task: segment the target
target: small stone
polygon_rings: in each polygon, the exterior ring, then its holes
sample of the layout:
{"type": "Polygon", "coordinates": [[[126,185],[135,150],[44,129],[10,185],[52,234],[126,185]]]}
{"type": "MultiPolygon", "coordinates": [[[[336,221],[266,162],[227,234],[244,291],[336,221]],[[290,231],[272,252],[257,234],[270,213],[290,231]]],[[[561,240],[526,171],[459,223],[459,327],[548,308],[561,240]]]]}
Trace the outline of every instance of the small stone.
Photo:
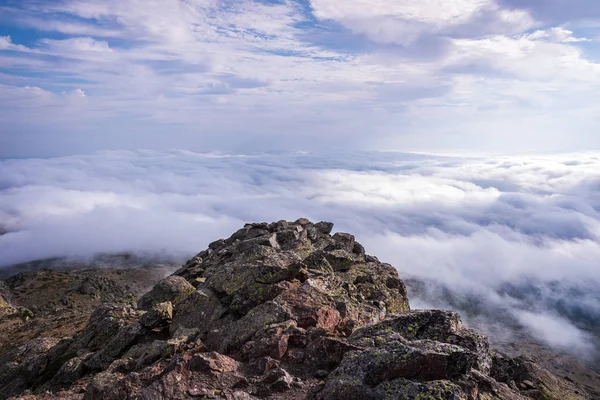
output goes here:
{"type": "Polygon", "coordinates": [[[316,371],[315,376],[317,378],[322,379],[326,378],[329,374],[330,373],[326,370],[322,369],[316,371]]]}
{"type": "Polygon", "coordinates": [[[523,384],[525,388],[534,388],[535,386],[532,382],[528,380],[524,380],[522,383],[523,384]]]}
{"type": "Polygon", "coordinates": [[[202,388],[201,389],[197,388],[191,388],[187,390],[188,395],[192,396],[193,397],[202,397],[207,395],[208,393],[208,391],[206,389],[202,388]]]}
{"type": "Polygon", "coordinates": [[[280,361],[274,359],[270,357],[262,357],[258,359],[257,359],[254,364],[255,364],[256,368],[261,374],[265,374],[272,370],[273,369],[278,368],[280,365],[280,361]]]}
{"type": "Polygon", "coordinates": [[[301,364],[303,363],[305,359],[305,352],[299,349],[290,349],[286,354],[286,359],[290,362],[296,364],[301,364]]]}
{"type": "Polygon", "coordinates": [[[263,380],[263,383],[270,385],[271,389],[276,392],[282,392],[286,391],[290,389],[293,382],[293,378],[287,371],[282,368],[276,368],[269,372],[263,380]]]}

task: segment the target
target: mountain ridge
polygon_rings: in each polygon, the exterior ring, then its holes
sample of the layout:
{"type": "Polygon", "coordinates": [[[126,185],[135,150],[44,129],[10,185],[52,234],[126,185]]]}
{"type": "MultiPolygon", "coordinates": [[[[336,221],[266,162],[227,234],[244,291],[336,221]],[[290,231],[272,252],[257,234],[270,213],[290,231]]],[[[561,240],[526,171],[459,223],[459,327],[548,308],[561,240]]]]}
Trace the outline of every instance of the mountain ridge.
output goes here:
{"type": "MultiPolygon", "coordinates": [[[[29,399],[63,398],[70,399],[152,398],[157,399],[217,398],[234,399],[405,399],[593,399],[592,395],[568,381],[554,375],[526,357],[512,358],[490,350],[487,337],[463,325],[457,312],[410,309],[406,286],[395,268],[366,253],[350,233],[332,233],[333,223],[300,219],[294,222],[255,223],[246,225],[227,239],[219,239],[139,297],[127,288],[97,277],[73,283],[77,294],[68,298],[76,304],[80,295],[93,297],[96,302],[85,306],[93,310],[88,321],[69,338],[36,338],[18,347],[1,352],[0,396],[29,399]]],[[[7,318],[35,321],[36,315],[8,298],[7,318]]],[[[23,275],[8,279],[9,290],[17,287],[23,275]]],[[[49,276],[57,273],[44,271],[49,276]]]]}

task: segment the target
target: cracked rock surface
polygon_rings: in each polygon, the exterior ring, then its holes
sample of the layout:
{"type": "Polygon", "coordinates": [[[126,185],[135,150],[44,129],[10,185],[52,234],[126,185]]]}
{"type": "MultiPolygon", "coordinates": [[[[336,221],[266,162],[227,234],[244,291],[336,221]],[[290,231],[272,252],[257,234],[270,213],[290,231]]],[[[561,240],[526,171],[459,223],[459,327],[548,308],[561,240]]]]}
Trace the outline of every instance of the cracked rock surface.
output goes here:
{"type": "MultiPolygon", "coordinates": [[[[396,269],[368,254],[350,233],[334,233],[332,224],[301,219],[295,222],[253,223],[244,226],[227,239],[217,240],[134,302],[105,302],[96,308],[83,329],[71,337],[56,339],[37,338],[0,356],[0,398],[45,399],[265,399],[429,399],[434,400],[593,399],[580,388],[550,373],[526,358],[513,359],[490,351],[487,337],[465,327],[455,312],[435,310],[410,310],[405,286],[396,269]]],[[[2,292],[7,314],[16,312],[7,289],[2,292]]],[[[82,291],[95,291],[100,284],[88,281],[82,291]]]]}

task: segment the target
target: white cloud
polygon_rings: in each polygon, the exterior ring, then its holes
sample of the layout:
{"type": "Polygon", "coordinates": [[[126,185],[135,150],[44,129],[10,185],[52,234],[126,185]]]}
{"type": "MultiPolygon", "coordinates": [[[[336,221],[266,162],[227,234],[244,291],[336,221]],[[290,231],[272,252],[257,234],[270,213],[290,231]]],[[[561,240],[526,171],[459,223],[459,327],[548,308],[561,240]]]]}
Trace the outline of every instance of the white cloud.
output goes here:
{"type": "Polygon", "coordinates": [[[72,52],[89,52],[108,53],[112,52],[107,42],[94,40],[93,38],[87,37],[77,37],[79,38],[74,38],[62,40],[56,40],[44,39],[42,43],[55,51],[59,52],[64,51],[69,53],[72,52]]]}
{"type": "Polygon", "coordinates": [[[591,337],[578,329],[574,327],[565,319],[551,315],[547,315],[524,311],[520,311],[517,316],[520,322],[553,347],[581,354],[589,354],[595,352],[591,337]]]}
{"type": "Polygon", "coordinates": [[[0,36],[0,49],[3,50],[9,49],[12,44],[10,37],[11,36],[0,36]]]}
{"type": "Polygon", "coordinates": [[[31,52],[31,50],[26,47],[21,45],[15,44],[12,41],[11,36],[0,36],[0,51],[3,50],[7,50],[25,52],[31,52]]]}
{"type": "Polygon", "coordinates": [[[336,230],[354,233],[370,253],[398,268],[403,278],[417,277],[431,287],[416,298],[415,303],[463,310],[477,306],[483,314],[476,318],[466,312],[469,323],[483,317],[487,324],[517,323],[546,344],[582,355],[591,348],[589,334],[600,320],[600,299],[594,289],[600,282],[597,261],[600,257],[600,157],[596,154],[575,154],[559,156],[473,157],[460,158],[392,153],[268,154],[240,155],[224,153],[125,151],[47,159],[5,160],[0,163],[0,225],[10,232],[0,237],[0,265],[46,257],[69,255],[87,256],[99,252],[135,251],[189,256],[205,248],[208,242],[228,235],[248,221],[294,220],[304,215],[313,220],[330,220],[336,223],[336,230]],[[556,338],[554,329],[558,324],[566,334],[556,338]],[[486,316],[495,315],[499,319],[490,321],[486,316]]]}
{"type": "Polygon", "coordinates": [[[592,40],[587,38],[581,38],[575,37],[573,31],[571,31],[562,27],[554,27],[547,30],[538,30],[532,33],[527,35],[528,38],[533,40],[540,39],[549,39],[553,41],[565,43],[587,42],[592,40]]]}
{"type": "Polygon", "coordinates": [[[79,89],[74,89],[74,90],[70,92],[70,94],[76,97],[86,97],[86,96],[85,92],[81,89],[77,88],[79,89]]]}
{"type": "Polygon", "coordinates": [[[567,85],[573,82],[585,83],[585,85],[598,84],[600,65],[586,60],[580,49],[561,43],[542,41],[536,36],[528,36],[517,38],[509,38],[501,36],[497,36],[478,40],[462,39],[455,40],[456,52],[446,62],[450,65],[464,65],[467,69],[477,64],[482,67],[491,70],[501,71],[526,80],[527,83],[542,80],[553,80],[556,85],[567,85]]]}
{"type": "Polygon", "coordinates": [[[324,19],[347,20],[378,17],[383,16],[393,16],[405,20],[413,20],[421,22],[436,24],[453,24],[463,22],[480,9],[492,5],[494,0],[406,0],[402,1],[380,0],[371,1],[361,0],[351,0],[345,3],[345,7],[340,7],[336,2],[329,0],[312,0],[311,4],[317,17],[324,19]]]}
{"type": "Polygon", "coordinates": [[[318,18],[338,21],[353,31],[366,35],[372,40],[382,43],[392,43],[409,46],[423,37],[451,34],[453,31],[460,32],[462,26],[468,26],[470,36],[476,37],[484,33],[492,33],[513,34],[530,28],[536,24],[526,11],[501,9],[494,0],[428,0],[424,1],[410,0],[406,1],[380,0],[375,1],[353,0],[346,2],[344,7],[340,7],[334,0],[312,0],[311,4],[318,18]],[[477,22],[481,19],[482,23],[477,22]]]}
{"type": "Polygon", "coordinates": [[[328,0],[315,0],[309,8],[293,1],[269,3],[246,0],[226,4],[214,1],[136,1],[69,1],[32,3],[20,8],[2,8],[15,24],[38,29],[39,40],[18,44],[5,37],[0,40],[0,67],[12,73],[0,75],[0,83],[15,93],[25,87],[37,87],[56,95],[83,90],[88,100],[55,107],[56,102],[38,103],[34,118],[22,118],[25,108],[15,112],[15,107],[0,109],[0,119],[6,123],[0,137],[17,131],[22,139],[7,138],[12,144],[0,150],[6,155],[73,153],[105,148],[172,147],[235,149],[317,148],[327,144],[352,148],[419,150],[459,149],[530,150],[577,150],[597,147],[596,130],[600,88],[598,64],[580,47],[584,38],[594,36],[568,25],[548,26],[536,20],[529,8],[509,6],[494,0],[417,1],[353,0],[341,8],[328,0]],[[86,131],[88,136],[106,137],[93,145],[74,139],[78,131],[86,131]],[[61,39],[45,37],[48,31],[61,32],[61,39]],[[124,134],[104,135],[121,129],[124,134]],[[46,28],[39,28],[39,21],[47,22],[46,28]]]}

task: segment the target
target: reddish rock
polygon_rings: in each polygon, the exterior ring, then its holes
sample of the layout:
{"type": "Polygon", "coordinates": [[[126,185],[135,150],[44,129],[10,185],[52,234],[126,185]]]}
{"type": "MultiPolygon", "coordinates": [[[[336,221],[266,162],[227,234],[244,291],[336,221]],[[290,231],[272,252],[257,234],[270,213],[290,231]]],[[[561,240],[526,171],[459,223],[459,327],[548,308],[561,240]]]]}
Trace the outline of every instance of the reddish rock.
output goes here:
{"type": "Polygon", "coordinates": [[[214,373],[231,372],[237,371],[238,367],[238,363],[231,358],[215,352],[205,353],[195,354],[187,363],[187,368],[191,371],[209,371],[214,373]]]}
{"type": "MultiPolygon", "coordinates": [[[[332,223],[313,223],[302,218],[295,223],[285,222],[248,224],[228,238],[215,241],[170,277],[161,281],[138,301],[139,310],[124,305],[106,304],[97,308],[80,334],[60,341],[36,342],[0,356],[0,397],[19,396],[28,388],[34,398],[45,399],[45,391],[60,391],[59,399],[170,399],[215,398],[234,400],[252,400],[257,398],[323,400],[433,399],[452,400],[592,399],[583,390],[547,372],[530,361],[490,355],[487,337],[463,326],[457,313],[442,311],[410,311],[405,285],[395,268],[368,254],[351,234],[337,233],[331,236],[332,223]]],[[[90,280],[78,290],[93,295],[98,281],[90,280]]]]}

